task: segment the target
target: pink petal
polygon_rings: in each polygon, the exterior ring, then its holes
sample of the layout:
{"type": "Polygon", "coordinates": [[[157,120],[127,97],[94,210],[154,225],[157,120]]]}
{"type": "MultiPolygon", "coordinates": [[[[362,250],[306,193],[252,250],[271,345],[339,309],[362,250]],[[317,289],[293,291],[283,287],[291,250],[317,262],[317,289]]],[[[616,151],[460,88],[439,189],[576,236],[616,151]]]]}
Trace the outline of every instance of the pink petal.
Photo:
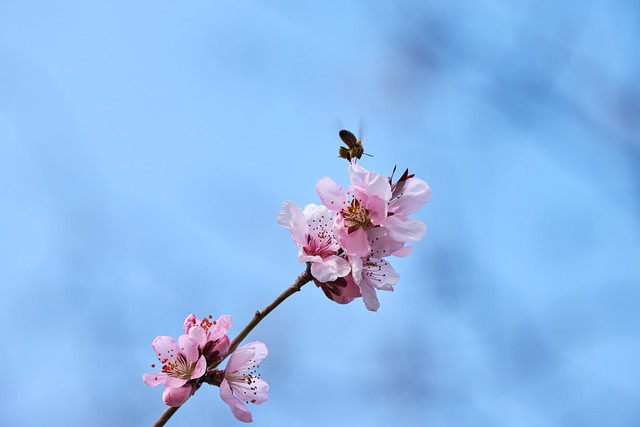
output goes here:
{"type": "Polygon", "coordinates": [[[187,360],[190,362],[194,362],[199,358],[199,353],[198,342],[190,337],[189,335],[185,334],[179,337],[178,341],[178,345],[182,354],[186,356],[187,360]]]}
{"type": "Polygon", "coordinates": [[[371,221],[374,225],[380,225],[386,220],[388,211],[388,201],[377,195],[374,195],[369,197],[364,207],[369,211],[369,217],[371,221]]]}
{"type": "Polygon", "coordinates": [[[251,368],[256,364],[263,360],[266,356],[268,352],[266,346],[261,341],[254,341],[237,349],[230,357],[225,370],[230,373],[243,372],[251,368]]]}
{"type": "Polygon", "coordinates": [[[401,195],[394,194],[394,200],[390,201],[389,208],[390,212],[398,213],[406,216],[413,213],[418,212],[423,205],[430,201],[432,194],[432,192],[428,184],[424,181],[415,177],[407,180],[404,184],[401,191],[401,195]]]}
{"type": "Polygon", "coordinates": [[[228,404],[234,416],[239,420],[245,422],[252,422],[252,414],[248,410],[246,406],[238,397],[234,396],[232,391],[226,379],[223,380],[220,386],[220,396],[224,402],[228,404]]]}
{"type": "Polygon", "coordinates": [[[374,288],[363,278],[364,268],[362,259],[358,257],[348,257],[352,267],[352,274],[354,281],[358,286],[366,308],[371,311],[377,311],[380,305],[374,288]]]}
{"type": "Polygon", "coordinates": [[[363,229],[359,229],[351,233],[348,233],[348,229],[341,227],[336,229],[336,235],[337,235],[341,246],[348,255],[364,257],[368,255],[371,251],[368,237],[366,233],[363,229]]]}
{"type": "Polygon", "coordinates": [[[208,340],[208,334],[201,326],[197,325],[190,328],[188,332],[188,336],[194,341],[195,341],[200,348],[204,347],[208,340]]]}
{"type": "Polygon", "coordinates": [[[357,176],[360,180],[364,180],[365,177],[368,172],[368,170],[367,170],[356,162],[355,161],[350,163],[349,167],[349,171],[350,177],[352,182],[357,181],[357,176]]]}
{"type": "Polygon", "coordinates": [[[376,312],[380,306],[375,289],[367,283],[364,280],[359,286],[365,306],[368,310],[376,312]]]}
{"type": "Polygon", "coordinates": [[[306,244],[305,239],[308,232],[308,226],[301,209],[294,203],[290,201],[285,201],[283,204],[283,210],[277,213],[277,220],[280,225],[290,230],[293,240],[298,246],[306,244]]]}
{"type": "Polygon", "coordinates": [[[255,341],[242,346],[245,348],[253,349],[254,353],[253,360],[257,363],[259,363],[267,356],[268,352],[266,345],[260,341],[255,341]]]}
{"type": "Polygon", "coordinates": [[[329,282],[334,281],[339,277],[345,277],[350,271],[350,266],[348,261],[336,255],[332,255],[318,262],[311,263],[311,275],[320,282],[329,282]]]}
{"type": "Polygon", "coordinates": [[[409,255],[412,251],[413,247],[409,246],[403,246],[403,247],[393,252],[392,251],[392,255],[399,257],[405,257],[409,255]]]}
{"type": "Polygon", "coordinates": [[[187,383],[186,379],[177,378],[167,375],[164,380],[163,383],[164,386],[170,388],[177,388],[181,387],[187,383]]]}
{"type": "Polygon", "coordinates": [[[348,196],[344,189],[328,177],[323,177],[316,185],[316,189],[323,204],[330,210],[336,212],[340,211],[348,206],[348,196]]]}
{"type": "Polygon", "coordinates": [[[232,323],[232,319],[230,315],[221,315],[213,327],[209,329],[210,340],[217,340],[222,337],[230,330],[232,323]]]}
{"type": "Polygon", "coordinates": [[[164,403],[169,406],[178,407],[184,404],[190,397],[193,393],[193,385],[187,385],[182,387],[176,388],[167,388],[164,390],[162,398],[164,403]]]}
{"type": "Polygon", "coordinates": [[[422,222],[416,219],[403,217],[400,215],[394,215],[387,218],[385,225],[391,238],[400,242],[412,242],[420,240],[424,235],[426,231],[426,225],[422,222]]]}
{"type": "Polygon", "coordinates": [[[184,322],[184,333],[188,335],[190,328],[199,324],[199,321],[197,317],[193,313],[188,316],[187,317],[184,322]]]}
{"type": "Polygon", "coordinates": [[[170,361],[173,361],[177,355],[178,351],[179,351],[173,337],[165,336],[157,336],[152,343],[152,347],[156,353],[158,359],[164,364],[163,360],[166,359],[170,361]]]}
{"type": "Polygon", "coordinates": [[[391,187],[387,178],[375,172],[371,172],[367,171],[356,163],[351,165],[350,166],[351,186],[349,191],[360,191],[371,197],[375,195],[383,199],[387,205],[391,198],[391,187]],[[356,178],[359,178],[363,181],[360,181],[356,178]]]}
{"type": "Polygon", "coordinates": [[[207,367],[207,362],[205,357],[204,355],[199,358],[193,371],[191,375],[191,379],[195,379],[199,378],[205,374],[207,367]]]}
{"type": "Polygon", "coordinates": [[[160,384],[164,381],[167,376],[165,373],[159,372],[152,372],[154,373],[149,373],[143,374],[142,378],[145,383],[146,384],[150,386],[156,386],[160,384]]]}

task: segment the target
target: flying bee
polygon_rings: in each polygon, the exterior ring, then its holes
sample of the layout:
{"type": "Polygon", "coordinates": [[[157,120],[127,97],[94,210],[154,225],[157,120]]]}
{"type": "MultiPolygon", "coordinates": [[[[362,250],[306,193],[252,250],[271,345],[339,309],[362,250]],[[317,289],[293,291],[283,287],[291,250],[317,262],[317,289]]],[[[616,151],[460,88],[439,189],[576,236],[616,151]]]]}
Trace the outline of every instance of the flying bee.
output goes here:
{"type": "Polygon", "coordinates": [[[354,158],[359,160],[363,155],[372,156],[369,154],[365,153],[361,140],[356,137],[353,133],[347,130],[340,130],[339,135],[341,139],[347,147],[341,146],[339,148],[339,157],[345,159],[349,161],[354,158]]]}

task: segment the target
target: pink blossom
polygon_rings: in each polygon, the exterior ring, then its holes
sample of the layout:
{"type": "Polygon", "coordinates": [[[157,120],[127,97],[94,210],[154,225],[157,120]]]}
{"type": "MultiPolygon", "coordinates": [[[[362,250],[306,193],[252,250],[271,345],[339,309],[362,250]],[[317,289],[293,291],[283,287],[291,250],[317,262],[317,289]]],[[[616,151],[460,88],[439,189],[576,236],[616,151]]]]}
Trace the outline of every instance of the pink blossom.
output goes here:
{"type": "Polygon", "coordinates": [[[333,231],[336,216],[327,207],[310,204],[305,207],[303,212],[294,202],[284,201],[282,210],[277,215],[278,224],[290,230],[294,243],[299,247],[298,258],[302,263],[311,262],[311,275],[320,282],[330,282],[347,275],[350,270],[348,261],[337,255],[341,248],[333,231]]]}
{"type": "MultiPolygon", "coordinates": [[[[162,367],[160,372],[143,374],[143,380],[147,385],[154,386],[161,384],[168,388],[175,389],[179,388],[185,385],[188,381],[202,377],[205,374],[207,365],[205,357],[200,354],[200,350],[197,342],[186,334],[179,337],[177,344],[172,337],[164,336],[159,336],[153,341],[152,346],[162,367]]],[[[179,392],[167,392],[165,389],[165,393],[181,393],[179,392]]]]}
{"type": "Polygon", "coordinates": [[[245,422],[252,422],[252,413],[246,408],[246,403],[252,403],[259,404],[267,400],[268,396],[268,384],[257,375],[255,369],[258,363],[262,361],[268,352],[266,347],[261,341],[255,341],[244,346],[236,350],[230,357],[224,372],[224,378],[220,385],[220,395],[223,401],[229,405],[235,417],[239,420],[245,422]]]}
{"type": "MultiPolygon", "coordinates": [[[[375,172],[368,171],[353,161],[349,167],[351,182],[348,193],[328,177],[324,177],[317,183],[316,188],[322,202],[331,211],[337,213],[334,232],[342,249],[350,256],[367,257],[371,251],[368,234],[369,230],[379,227],[384,227],[390,239],[402,244],[398,250],[407,242],[417,241],[425,234],[426,226],[420,221],[407,216],[415,212],[430,199],[431,191],[426,183],[405,172],[397,183],[392,185],[390,180],[375,172]]],[[[398,255],[406,255],[409,250],[399,251],[398,255]]]]}
{"type": "Polygon", "coordinates": [[[231,326],[231,316],[227,315],[220,316],[219,320],[213,320],[211,315],[200,320],[194,314],[190,314],[185,320],[184,325],[185,334],[187,334],[197,342],[202,354],[205,356],[208,365],[212,364],[217,358],[224,357],[228,351],[229,347],[229,339],[226,334],[229,330],[231,326]]]}

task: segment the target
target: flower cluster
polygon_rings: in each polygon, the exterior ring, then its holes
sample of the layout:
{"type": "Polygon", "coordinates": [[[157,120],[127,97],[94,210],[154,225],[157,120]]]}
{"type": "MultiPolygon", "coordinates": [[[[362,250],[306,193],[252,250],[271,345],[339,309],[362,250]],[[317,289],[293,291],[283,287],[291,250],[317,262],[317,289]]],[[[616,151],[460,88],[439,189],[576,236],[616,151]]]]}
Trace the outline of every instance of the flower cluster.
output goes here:
{"type": "Polygon", "coordinates": [[[277,216],[278,223],[290,230],[294,242],[299,248],[298,261],[311,263],[311,273],[317,286],[323,290],[326,296],[338,303],[346,304],[361,296],[367,309],[375,312],[379,307],[376,290],[393,291],[393,287],[400,277],[385,258],[391,255],[408,256],[412,248],[405,243],[419,241],[426,232],[425,223],[409,217],[431,199],[431,190],[426,182],[417,178],[406,170],[396,182],[377,173],[368,171],[353,161],[349,165],[350,185],[347,192],[330,178],[324,177],[315,185],[323,206],[309,204],[303,210],[292,202],[286,201],[277,216]]]}
{"type": "Polygon", "coordinates": [[[247,409],[245,403],[261,403],[267,400],[268,384],[257,375],[254,368],[267,354],[266,346],[258,341],[246,345],[233,352],[224,370],[207,369],[211,366],[217,366],[228,354],[230,345],[227,333],[231,326],[231,316],[225,315],[214,321],[211,315],[200,320],[192,313],[184,320],[184,334],[179,337],[177,342],[170,336],[159,336],[153,341],[152,346],[161,365],[160,372],[143,374],[142,378],[147,385],[154,386],[161,384],[165,387],[163,394],[163,402],[169,406],[178,407],[185,403],[204,382],[220,387],[220,395],[223,401],[229,405],[235,417],[241,421],[252,422],[251,414],[247,409]]]}

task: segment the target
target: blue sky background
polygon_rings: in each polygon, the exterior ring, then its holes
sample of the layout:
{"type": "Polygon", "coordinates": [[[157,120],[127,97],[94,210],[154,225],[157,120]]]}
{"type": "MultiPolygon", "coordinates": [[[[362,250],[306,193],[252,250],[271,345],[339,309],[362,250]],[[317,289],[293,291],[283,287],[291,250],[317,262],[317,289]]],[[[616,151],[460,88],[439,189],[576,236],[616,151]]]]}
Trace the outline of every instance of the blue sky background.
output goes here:
{"type": "MultiPolygon", "coordinates": [[[[232,314],[234,336],[257,310],[272,301],[302,270],[288,232],[274,220],[283,200],[316,204],[315,182],[325,175],[347,184],[347,163],[337,158],[339,128],[356,129],[364,118],[365,167],[388,175],[394,166],[409,168],[432,186],[434,199],[416,216],[428,224],[428,232],[409,258],[391,260],[401,277],[395,293],[382,293],[379,313],[368,313],[361,301],[339,307],[310,284],[280,307],[250,335],[271,349],[260,370],[270,385],[269,402],[253,408],[255,425],[353,426],[637,426],[640,421],[640,84],[640,6],[634,1],[370,1],[332,2],[239,1],[40,2],[3,0],[0,5],[0,326],[4,345],[0,425],[121,426],[151,425],[164,409],[160,388],[146,387],[140,377],[156,359],[149,343],[158,335],[179,335],[186,314],[232,314]]],[[[167,424],[189,426],[240,425],[212,387],[204,387],[167,424]]]]}

